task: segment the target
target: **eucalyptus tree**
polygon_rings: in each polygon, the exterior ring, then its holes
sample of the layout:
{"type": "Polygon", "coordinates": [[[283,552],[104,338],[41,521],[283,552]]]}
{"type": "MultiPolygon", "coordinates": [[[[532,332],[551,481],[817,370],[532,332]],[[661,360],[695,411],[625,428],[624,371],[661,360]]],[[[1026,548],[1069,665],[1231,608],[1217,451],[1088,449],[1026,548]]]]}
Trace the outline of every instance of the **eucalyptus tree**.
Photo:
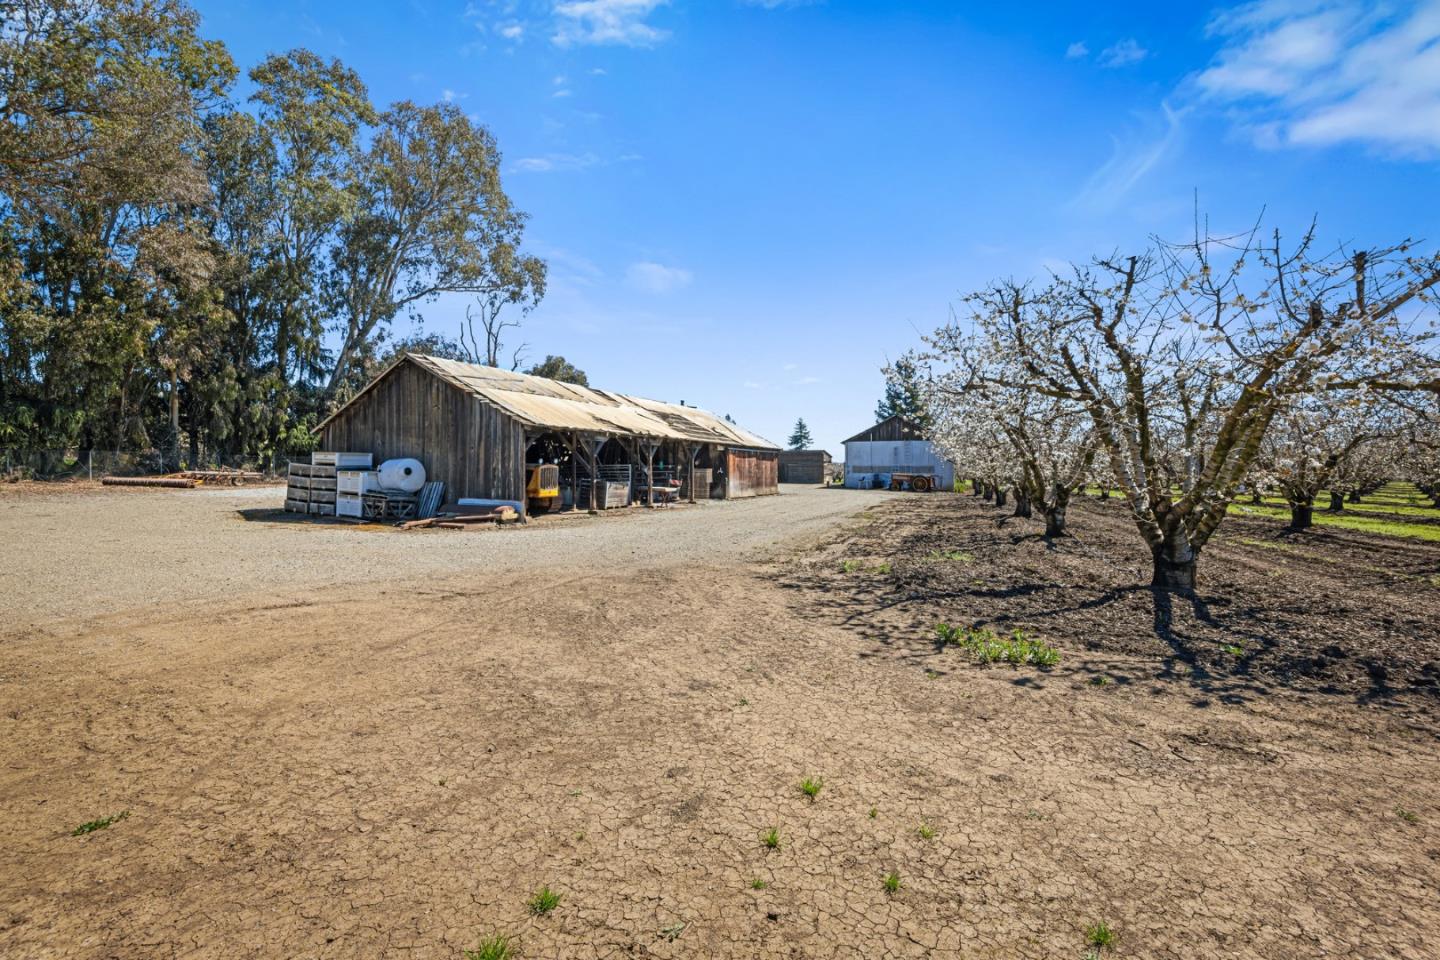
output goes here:
{"type": "Polygon", "coordinates": [[[382,113],[367,148],[357,154],[349,175],[356,208],[341,228],[327,280],[328,299],[340,321],[343,340],[330,377],[331,391],[345,377],[354,358],[373,349],[376,330],[400,312],[445,293],[466,293],[484,297],[498,294],[502,303],[513,303],[544,290],[545,265],[536,258],[518,254],[526,219],[501,189],[500,153],[492,135],[450,103],[425,108],[401,101],[382,113]]]}
{"type": "Polygon", "coordinates": [[[297,366],[304,374],[318,371],[322,316],[319,285],[326,249],[336,230],[355,210],[355,197],[346,171],[362,126],[375,118],[365,85],[358,74],[337,60],[326,61],[309,50],[298,49],[268,57],[249,72],[256,89],[251,95],[262,132],[275,156],[275,199],[267,226],[269,254],[275,260],[277,291],[273,348],[278,403],[288,399],[291,378],[297,366]]]}
{"type": "Polygon", "coordinates": [[[1237,237],[1217,238],[1202,234],[1186,244],[1155,243],[1144,253],[1098,259],[1039,289],[1000,283],[974,296],[978,328],[1005,367],[998,384],[1080,404],[1086,411],[1139,532],[1152,552],[1154,586],[1192,591],[1199,556],[1254,463],[1273,418],[1294,396],[1361,387],[1399,392],[1440,387],[1428,339],[1431,335],[1430,292],[1440,280],[1440,259],[1411,256],[1408,246],[1315,255],[1313,229],[1287,252],[1278,234],[1262,243],[1257,230],[1237,237]]]}

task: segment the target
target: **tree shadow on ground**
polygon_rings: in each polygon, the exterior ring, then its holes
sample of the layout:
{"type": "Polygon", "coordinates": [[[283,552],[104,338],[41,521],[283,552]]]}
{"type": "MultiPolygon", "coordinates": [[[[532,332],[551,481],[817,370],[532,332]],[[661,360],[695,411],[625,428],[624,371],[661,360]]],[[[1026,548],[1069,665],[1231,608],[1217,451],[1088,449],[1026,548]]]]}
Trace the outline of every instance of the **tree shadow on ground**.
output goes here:
{"type": "MultiPolygon", "coordinates": [[[[961,499],[933,497],[886,504],[885,521],[842,533],[778,574],[779,583],[795,592],[803,615],[844,626],[865,641],[860,657],[896,660],[936,672],[953,670],[961,653],[936,646],[935,625],[940,622],[1031,632],[1062,647],[1067,661],[1060,667],[1107,678],[1106,682],[1184,684],[1196,693],[1195,705],[1250,702],[1282,691],[1386,705],[1422,703],[1428,712],[1440,712],[1440,595],[1416,598],[1400,574],[1336,582],[1325,561],[1276,575],[1276,557],[1261,548],[1229,545],[1202,559],[1202,589],[1190,596],[1151,588],[1143,545],[1120,511],[1083,503],[1072,514],[1084,537],[1047,538],[1009,517],[1003,527],[961,499]],[[863,569],[843,570],[842,560],[863,557],[863,569]]],[[[1440,562],[1440,544],[1420,556],[1407,544],[1401,555],[1421,565],[1440,562]]]]}

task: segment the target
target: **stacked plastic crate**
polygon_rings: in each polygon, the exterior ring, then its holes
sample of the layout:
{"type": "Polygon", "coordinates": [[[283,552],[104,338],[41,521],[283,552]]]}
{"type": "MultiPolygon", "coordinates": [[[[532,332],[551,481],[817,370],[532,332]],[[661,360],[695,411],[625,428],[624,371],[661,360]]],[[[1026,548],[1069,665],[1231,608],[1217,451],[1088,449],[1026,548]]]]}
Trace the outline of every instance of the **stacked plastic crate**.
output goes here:
{"type": "Polygon", "coordinates": [[[336,491],[335,512],[337,516],[358,518],[363,517],[363,498],[365,494],[379,490],[378,473],[372,469],[339,469],[336,474],[336,491]]]}
{"type": "Polygon", "coordinates": [[[323,516],[360,516],[359,494],[350,494],[351,475],[369,473],[373,478],[373,453],[315,451],[309,464],[293,462],[289,465],[285,511],[323,516]],[[346,492],[341,492],[341,475],[346,477],[346,492]]]}

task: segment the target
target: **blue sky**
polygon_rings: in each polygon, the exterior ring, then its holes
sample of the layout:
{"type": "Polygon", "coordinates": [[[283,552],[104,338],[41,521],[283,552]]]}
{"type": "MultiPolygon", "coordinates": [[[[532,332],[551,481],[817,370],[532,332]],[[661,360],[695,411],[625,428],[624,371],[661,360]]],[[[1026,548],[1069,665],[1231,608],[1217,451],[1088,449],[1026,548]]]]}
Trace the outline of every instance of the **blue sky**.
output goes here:
{"type": "MultiPolygon", "coordinates": [[[[495,133],[505,154],[505,188],[531,216],[527,245],[550,262],[550,293],[520,331],[531,359],[559,352],[588,372],[593,385],[712,408],[781,443],[798,416],[838,459],[843,438],[868,426],[883,384],[880,368],[944,320],[960,294],[996,277],[1043,275],[1047,268],[1138,243],[1151,233],[1182,238],[1192,227],[1195,200],[1219,229],[1251,224],[1259,213],[1293,233],[1318,214],[1322,238],[1377,245],[1415,236],[1440,244],[1437,158],[1440,154],[1440,4],[1273,1],[1245,4],[991,4],[754,0],[597,0],[350,2],[198,0],[207,34],[224,40],[244,71],[266,54],[300,46],[340,58],[362,74],[376,103],[452,100],[495,133]]],[[[425,307],[425,329],[455,335],[465,301],[451,298],[425,307]]]]}

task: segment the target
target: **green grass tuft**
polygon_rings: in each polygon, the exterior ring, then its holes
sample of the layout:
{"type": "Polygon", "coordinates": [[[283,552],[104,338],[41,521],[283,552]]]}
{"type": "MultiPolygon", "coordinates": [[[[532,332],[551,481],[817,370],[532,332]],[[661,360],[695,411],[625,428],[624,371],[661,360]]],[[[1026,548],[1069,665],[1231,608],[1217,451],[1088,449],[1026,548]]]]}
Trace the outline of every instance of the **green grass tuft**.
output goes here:
{"type": "Polygon", "coordinates": [[[933,839],[936,834],[935,829],[927,823],[922,823],[916,831],[921,839],[928,840],[933,839]]]}
{"type": "Polygon", "coordinates": [[[943,622],[935,627],[938,643],[942,646],[957,646],[972,652],[981,663],[1005,662],[1014,665],[1026,664],[1046,668],[1056,665],[1060,659],[1059,651],[1042,641],[1029,637],[1020,629],[1015,629],[1008,638],[1002,638],[987,627],[957,627],[943,622]]]}
{"type": "Polygon", "coordinates": [[[762,836],[762,840],[767,848],[773,850],[778,850],[781,845],[781,839],[778,827],[770,827],[762,836]]]}
{"type": "Polygon", "coordinates": [[[465,960],[509,960],[512,956],[510,941],[508,937],[497,935],[480,941],[475,950],[466,950],[463,955],[465,960]]]}
{"type": "Polygon", "coordinates": [[[823,778],[813,778],[808,776],[799,783],[799,791],[813,802],[823,788],[824,784],[823,778]]]}
{"type": "Polygon", "coordinates": [[[77,827],[71,832],[71,836],[79,836],[106,829],[112,825],[128,818],[130,813],[127,809],[115,815],[87,822],[77,827]]]}
{"type": "Polygon", "coordinates": [[[891,871],[883,880],[883,888],[887,894],[894,894],[900,890],[902,886],[900,875],[895,871],[891,871]]]}
{"type": "Polygon", "coordinates": [[[751,888],[755,890],[765,890],[768,886],[768,882],[760,878],[754,878],[751,882],[751,888]]]}
{"type": "Polygon", "coordinates": [[[560,894],[551,890],[549,886],[545,884],[527,902],[527,906],[533,915],[540,916],[550,913],[557,907],[562,898],[560,894]]]}
{"type": "Polygon", "coordinates": [[[1115,939],[1115,934],[1106,922],[1102,921],[1086,928],[1085,934],[1087,944],[1098,949],[1103,949],[1112,945],[1115,939]]]}
{"type": "Polygon", "coordinates": [[[1419,816],[1413,811],[1400,806],[1396,806],[1395,811],[1396,815],[1405,822],[1413,825],[1419,823],[1419,816]]]}

